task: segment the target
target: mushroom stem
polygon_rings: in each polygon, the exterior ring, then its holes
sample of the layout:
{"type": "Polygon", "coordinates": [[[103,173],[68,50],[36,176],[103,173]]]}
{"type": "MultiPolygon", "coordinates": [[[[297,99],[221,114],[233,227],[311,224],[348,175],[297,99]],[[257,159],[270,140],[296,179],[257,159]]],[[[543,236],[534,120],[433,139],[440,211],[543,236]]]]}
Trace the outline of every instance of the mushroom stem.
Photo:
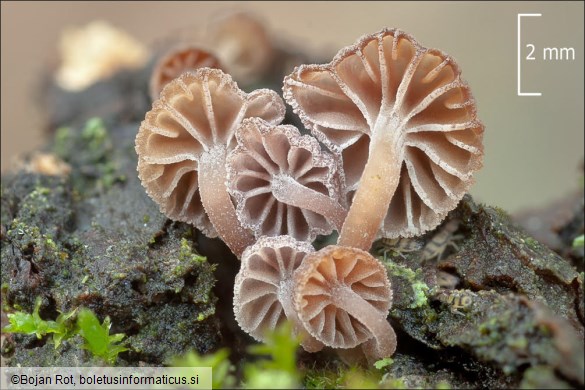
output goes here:
{"type": "Polygon", "coordinates": [[[370,154],[361,177],[360,182],[339,237],[338,245],[353,247],[368,251],[374,240],[384,218],[396,189],[399,183],[401,162],[397,152],[396,139],[391,133],[399,133],[395,128],[393,121],[377,124],[370,142],[370,154]]]}
{"type": "Polygon", "coordinates": [[[340,205],[336,200],[324,194],[302,185],[289,175],[274,175],[272,183],[272,193],[278,201],[296,207],[309,210],[323,216],[333,223],[338,231],[342,228],[345,219],[347,215],[347,210],[340,205]]]}
{"type": "Polygon", "coordinates": [[[355,318],[361,323],[374,335],[375,343],[375,350],[366,352],[367,355],[373,353],[377,359],[391,356],[395,351],[397,343],[396,339],[396,335],[392,327],[383,314],[372,305],[348,287],[340,287],[332,291],[331,298],[334,304],[355,318]]]}
{"type": "Polygon", "coordinates": [[[204,208],[210,220],[221,238],[228,246],[233,253],[239,258],[246,247],[252,245],[255,241],[253,235],[248,230],[243,227],[237,217],[236,211],[226,186],[226,156],[227,152],[225,146],[218,146],[203,153],[199,161],[199,176],[198,180],[201,199],[204,208]]]}

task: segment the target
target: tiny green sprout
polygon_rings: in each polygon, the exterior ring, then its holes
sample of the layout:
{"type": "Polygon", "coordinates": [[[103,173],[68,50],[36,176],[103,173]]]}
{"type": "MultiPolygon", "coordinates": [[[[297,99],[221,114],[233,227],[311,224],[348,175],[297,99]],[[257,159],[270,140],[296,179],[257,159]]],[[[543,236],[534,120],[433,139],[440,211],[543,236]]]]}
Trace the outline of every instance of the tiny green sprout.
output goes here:
{"type": "Polygon", "coordinates": [[[221,349],[214,353],[202,356],[192,350],[181,357],[175,358],[170,362],[173,367],[212,367],[212,388],[231,388],[235,386],[236,380],[232,374],[233,368],[228,358],[230,353],[228,349],[221,349]]]}
{"type": "Polygon", "coordinates": [[[100,324],[95,314],[88,309],[81,309],[78,314],[77,323],[79,329],[79,333],[85,340],[84,348],[90,351],[94,355],[103,359],[109,364],[114,364],[119,353],[129,350],[119,343],[126,336],[122,333],[110,335],[109,333],[111,325],[109,317],[105,318],[103,324],[100,324]]]}
{"type": "Polygon", "coordinates": [[[382,359],[377,361],[374,363],[374,367],[379,370],[383,369],[383,368],[391,366],[393,363],[394,362],[392,358],[388,357],[382,359]]]}
{"type": "Polygon", "coordinates": [[[62,341],[69,338],[73,335],[71,323],[71,318],[76,314],[76,309],[66,313],[62,313],[57,317],[56,321],[46,321],[40,318],[39,312],[42,301],[39,296],[35,302],[33,313],[27,313],[20,311],[7,314],[9,321],[9,325],[2,329],[8,333],[35,334],[38,339],[50,333],[53,335],[53,342],[57,349],[62,341]]]}
{"type": "Polygon", "coordinates": [[[69,312],[64,313],[60,313],[55,321],[60,331],[53,334],[53,341],[56,350],[59,347],[62,341],[71,338],[74,334],[74,328],[72,324],[73,319],[77,312],[77,307],[69,312]]]}
{"type": "Polygon", "coordinates": [[[40,297],[38,297],[35,302],[35,306],[32,314],[19,311],[7,314],[10,324],[3,329],[3,332],[28,334],[30,335],[35,334],[38,339],[40,339],[45,335],[49,333],[54,333],[59,329],[55,321],[46,321],[41,319],[39,312],[42,301],[40,297]]]}
{"type": "Polygon", "coordinates": [[[83,139],[89,142],[90,148],[95,148],[102,144],[107,137],[107,131],[104,124],[102,119],[98,117],[93,117],[88,120],[85,125],[82,131],[82,135],[83,139]]]}
{"type": "Polygon", "coordinates": [[[583,248],[585,244],[585,239],[583,234],[574,239],[572,245],[572,247],[576,249],[579,248],[583,248]]]}
{"type": "Polygon", "coordinates": [[[179,255],[179,261],[187,263],[203,263],[206,261],[206,257],[199,255],[196,250],[193,249],[189,242],[186,238],[181,238],[181,245],[179,255]]]}
{"type": "Polygon", "coordinates": [[[300,375],[297,370],[296,359],[296,352],[300,344],[300,338],[292,336],[292,324],[287,321],[272,331],[267,334],[266,343],[253,345],[248,348],[248,352],[257,356],[268,356],[272,359],[261,359],[245,365],[244,369],[245,383],[245,387],[250,388],[295,388],[299,387],[300,381],[300,375]]]}

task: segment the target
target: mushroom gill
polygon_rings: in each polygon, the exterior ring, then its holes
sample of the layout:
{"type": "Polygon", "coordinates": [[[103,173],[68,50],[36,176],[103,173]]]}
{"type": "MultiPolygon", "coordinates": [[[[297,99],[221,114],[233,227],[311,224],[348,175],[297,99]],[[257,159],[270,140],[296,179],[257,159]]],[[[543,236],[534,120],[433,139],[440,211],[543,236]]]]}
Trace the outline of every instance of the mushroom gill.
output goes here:
{"type": "Polygon", "coordinates": [[[286,319],[293,323],[296,333],[302,336],[302,345],[308,352],[315,352],[323,348],[323,344],[309,335],[303,327],[293,306],[293,273],[299,266],[306,255],[314,251],[313,247],[307,242],[298,241],[289,236],[279,236],[277,237],[262,237],[253,245],[247,248],[242,255],[241,268],[235,279],[234,288],[234,313],[237,321],[242,329],[259,341],[264,341],[266,330],[273,330],[286,319]]]}
{"type": "Polygon", "coordinates": [[[337,167],[331,155],[321,150],[317,140],[309,135],[301,135],[296,127],[288,125],[274,126],[259,118],[251,118],[243,121],[235,134],[239,144],[227,157],[228,189],[236,201],[238,215],[244,226],[251,228],[257,237],[263,236],[290,235],[299,240],[312,241],[319,234],[327,235],[333,230],[332,225],[340,230],[347,212],[339,203],[339,188],[337,167]]]}
{"type": "Polygon", "coordinates": [[[315,136],[342,159],[345,183],[349,196],[353,195],[352,204],[339,238],[339,244],[368,250],[380,229],[382,236],[390,238],[414,236],[436,227],[450,210],[454,208],[473,182],[472,174],[482,166],[483,149],[482,140],[484,127],[477,118],[475,103],[468,85],[461,79],[459,67],[451,57],[438,50],[424,48],[409,35],[397,29],[384,29],[377,33],[364,36],[353,45],[342,49],[329,64],[321,65],[302,65],[285,78],[284,97],[315,136]]]}
{"type": "Polygon", "coordinates": [[[396,347],[396,334],[386,319],[392,303],[392,292],[386,271],[382,264],[367,252],[354,248],[335,246],[329,246],[319,251],[308,254],[294,274],[294,301],[298,316],[309,333],[318,340],[333,348],[353,348],[361,344],[367,356],[379,359],[393,355],[396,347]],[[374,342],[367,342],[373,338],[374,342]]]}
{"type": "Polygon", "coordinates": [[[209,52],[200,48],[191,46],[182,46],[174,48],[159,59],[154,68],[150,79],[149,86],[150,95],[152,100],[156,100],[165,85],[185,72],[207,67],[212,68],[221,68],[220,64],[217,58],[209,52]]]}
{"type": "Polygon", "coordinates": [[[284,103],[274,91],[263,89],[247,94],[239,89],[230,76],[217,69],[203,68],[192,72],[184,73],[165,87],[142,123],[136,138],[139,177],[148,194],[158,203],[161,211],[171,219],[191,223],[208,236],[212,237],[218,234],[234,253],[239,257],[245,248],[254,242],[254,236],[238,222],[234,205],[226,187],[227,172],[225,166],[226,155],[236,146],[234,132],[245,117],[260,117],[272,124],[280,123],[284,116],[284,103]]]}

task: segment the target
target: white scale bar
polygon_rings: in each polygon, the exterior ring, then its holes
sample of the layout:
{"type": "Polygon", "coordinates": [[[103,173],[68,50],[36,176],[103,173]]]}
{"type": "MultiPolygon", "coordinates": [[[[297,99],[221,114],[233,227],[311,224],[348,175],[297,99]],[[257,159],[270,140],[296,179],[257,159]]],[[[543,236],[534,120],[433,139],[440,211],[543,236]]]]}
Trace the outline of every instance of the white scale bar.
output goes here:
{"type": "Polygon", "coordinates": [[[518,53],[517,66],[517,96],[542,96],[542,93],[538,92],[521,92],[521,63],[522,59],[521,50],[521,18],[525,16],[528,17],[539,17],[543,15],[539,13],[533,13],[529,14],[517,14],[517,49],[518,53]]]}

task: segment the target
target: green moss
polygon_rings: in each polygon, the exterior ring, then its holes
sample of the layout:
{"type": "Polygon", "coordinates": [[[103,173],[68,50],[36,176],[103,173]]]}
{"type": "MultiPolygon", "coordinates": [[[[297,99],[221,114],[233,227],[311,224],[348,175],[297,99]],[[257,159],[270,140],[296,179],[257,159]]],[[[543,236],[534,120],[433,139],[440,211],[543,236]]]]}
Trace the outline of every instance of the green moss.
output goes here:
{"type": "Polygon", "coordinates": [[[392,358],[387,357],[387,358],[382,359],[375,362],[374,365],[375,368],[380,370],[381,369],[391,366],[393,363],[394,362],[392,358]]]}
{"type": "Polygon", "coordinates": [[[16,217],[12,222],[8,231],[7,235],[12,241],[15,246],[23,253],[30,253],[35,261],[40,262],[45,262],[50,263],[56,261],[60,261],[63,257],[67,258],[68,254],[60,250],[50,233],[43,234],[38,226],[30,226],[16,217]]]}
{"type": "Polygon", "coordinates": [[[109,142],[110,142],[107,131],[103,123],[102,119],[94,117],[88,120],[85,126],[82,131],[81,136],[90,152],[96,152],[101,153],[103,146],[110,148],[109,142]]]}
{"type": "Polygon", "coordinates": [[[122,182],[126,180],[125,176],[119,172],[119,168],[114,157],[114,145],[109,133],[101,118],[91,118],[86,123],[84,127],[79,131],[64,127],[57,130],[53,144],[53,151],[72,167],[71,178],[74,188],[81,194],[92,194],[93,190],[104,191],[109,189],[117,182],[122,182]]]}
{"type": "Polygon", "coordinates": [[[177,357],[171,360],[171,365],[175,367],[212,367],[212,389],[225,388],[230,388],[234,387],[236,380],[233,374],[234,369],[229,360],[230,351],[227,349],[221,349],[214,353],[202,356],[195,352],[191,351],[180,357],[177,357]]]}
{"type": "Polygon", "coordinates": [[[110,335],[111,322],[109,317],[105,318],[102,324],[100,324],[95,314],[88,309],[81,309],[78,314],[77,319],[77,332],[84,338],[85,342],[83,348],[88,350],[95,356],[101,358],[109,364],[114,364],[117,359],[119,353],[129,350],[120,343],[125,336],[123,333],[110,335]]]}
{"type": "Polygon", "coordinates": [[[431,290],[426,283],[422,282],[422,269],[418,269],[414,271],[408,267],[397,264],[389,259],[381,259],[386,266],[391,276],[405,279],[409,282],[413,292],[410,305],[407,307],[414,309],[428,306],[428,298],[431,292],[431,290]]]}
{"type": "Polygon", "coordinates": [[[304,386],[308,389],[337,389],[343,387],[343,378],[342,371],[324,370],[309,370],[306,374],[304,380],[304,386]]]}
{"type": "Polygon", "coordinates": [[[572,245],[573,248],[583,248],[585,244],[585,239],[583,234],[574,239],[572,245]]]}
{"type": "Polygon", "coordinates": [[[10,333],[34,334],[39,339],[48,334],[52,334],[54,343],[56,348],[60,345],[61,341],[69,337],[73,334],[72,329],[69,323],[69,319],[75,314],[75,310],[64,314],[59,315],[56,321],[48,321],[41,319],[39,312],[42,301],[39,296],[36,300],[34,309],[32,313],[17,311],[13,313],[8,313],[9,325],[3,328],[3,332],[10,333]]]}
{"type": "Polygon", "coordinates": [[[215,314],[215,306],[211,305],[213,306],[209,306],[206,310],[199,312],[199,313],[197,317],[197,321],[201,322],[212,316],[215,314]]]}
{"type": "Polygon", "coordinates": [[[296,337],[292,337],[292,326],[289,322],[285,322],[267,335],[265,344],[261,344],[253,345],[248,348],[248,352],[259,357],[265,357],[255,361],[254,363],[248,363],[244,366],[245,386],[249,388],[295,388],[299,387],[301,376],[297,369],[296,358],[296,352],[300,344],[300,338],[296,337]]]}
{"type": "Polygon", "coordinates": [[[181,238],[181,244],[179,256],[179,260],[184,263],[190,264],[193,263],[197,264],[202,263],[206,261],[205,257],[200,255],[195,251],[193,250],[191,245],[186,238],[181,238]]]}
{"type": "MultiPolygon", "coordinates": [[[[290,323],[285,323],[272,332],[267,333],[265,344],[251,345],[247,351],[258,359],[244,363],[242,384],[236,387],[252,388],[298,388],[300,383],[301,375],[297,368],[296,353],[299,346],[299,338],[291,337],[292,327],[290,323]]],[[[212,354],[202,355],[192,351],[182,356],[170,360],[172,366],[179,367],[211,367],[213,372],[212,388],[231,388],[236,386],[236,379],[232,373],[234,369],[229,360],[229,350],[222,349],[212,354]]]]}
{"type": "Polygon", "coordinates": [[[7,314],[9,321],[9,325],[3,328],[3,332],[10,333],[34,334],[39,339],[52,333],[52,340],[56,349],[60,346],[62,341],[71,338],[76,335],[80,335],[85,341],[83,348],[88,350],[95,356],[101,358],[109,364],[114,364],[119,353],[128,350],[119,343],[126,335],[118,334],[110,335],[109,331],[111,324],[108,316],[101,325],[96,316],[88,309],[81,309],[77,314],[77,309],[59,315],[55,321],[41,319],[39,312],[42,301],[38,296],[32,313],[18,311],[7,314]]]}
{"type": "Polygon", "coordinates": [[[66,160],[73,146],[73,132],[71,128],[67,127],[61,127],[56,130],[54,139],[53,152],[59,157],[66,160]]]}

